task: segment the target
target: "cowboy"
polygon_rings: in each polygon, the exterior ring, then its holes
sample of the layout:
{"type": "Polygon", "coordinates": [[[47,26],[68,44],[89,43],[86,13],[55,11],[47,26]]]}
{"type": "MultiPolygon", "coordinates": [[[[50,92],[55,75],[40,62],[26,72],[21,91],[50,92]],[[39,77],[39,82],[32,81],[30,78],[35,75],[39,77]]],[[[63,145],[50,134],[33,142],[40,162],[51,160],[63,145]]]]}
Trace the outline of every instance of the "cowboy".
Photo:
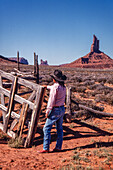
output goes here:
{"type": "Polygon", "coordinates": [[[55,83],[51,86],[47,86],[47,89],[50,89],[50,93],[48,102],[46,112],[46,122],[43,129],[44,134],[43,145],[43,150],[41,151],[37,151],[40,153],[47,153],[49,152],[49,148],[51,137],[51,130],[54,123],[56,125],[57,135],[56,147],[51,151],[56,152],[61,151],[63,139],[63,129],[62,125],[63,121],[63,117],[65,112],[64,104],[66,95],[66,88],[64,84],[64,82],[67,78],[66,76],[61,73],[63,72],[59,70],[55,70],[53,75],[49,75],[53,78],[53,83],[55,83]]]}

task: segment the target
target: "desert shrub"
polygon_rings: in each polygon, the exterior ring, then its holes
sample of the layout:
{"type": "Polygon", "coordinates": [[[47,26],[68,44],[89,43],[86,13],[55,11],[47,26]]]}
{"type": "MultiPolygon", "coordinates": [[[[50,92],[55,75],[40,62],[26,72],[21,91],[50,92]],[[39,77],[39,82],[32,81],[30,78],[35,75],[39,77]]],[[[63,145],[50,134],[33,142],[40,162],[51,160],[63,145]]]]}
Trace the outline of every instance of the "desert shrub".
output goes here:
{"type": "Polygon", "coordinates": [[[111,95],[110,93],[106,95],[106,101],[109,103],[107,104],[113,105],[113,94],[111,95]]]}
{"type": "Polygon", "coordinates": [[[97,87],[101,85],[98,84],[93,84],[95,85],[90,85],[89,88],[91,90],[97,89],[97,87]]]}
{"type": "Polygon", "coordinates": [[[96,89],[98,91],[100,91],[106,89],[106,87],[101,83],[100,85],[99,83],[96,89]]]}
{"type": "Polygon", "coordinates": [[[90,93],[92,96],[96,96],[96,97],[100,95],[106,95],[110,93],[112,93],[113,89],[113,88],[112,88],[105,86],[99,85],[101,86],[97,86],[97,88],[95,90],[90,92],[90,93]]]}
{"type": "MultiPolygon", "coordinates": [[[[82,110],[80,107],[79,110],[76,110],[72,109],[75,111],[73,117],[74,118],[78,118],[83,117],[85,119],[91,118],[93,116],[94,118],[94,114],[91,114],[91,112],[87,110],[82,110]]],[[[85,104],[84,105],[91,108],[95,110],[102,111],[104,110],[104,107],[101,107],[94,105],[89,104],[89,106],[87,103],[85,104]]],[[[96,113],[95,116],[97,116],[96,113]]]]}
{"type": "Polygon", "coordinates": [[[104,110],[104,107],[100,107],[95,105],[97,104],[90,102],[92,101],[88,101],[86,102],[86,106],[87,106],[95,110],[102,111],[104,110]]]}
{"type": "Polygon", "coordinates": [[[81,92],[83,92],[84,93],[86,89],[86,87],[82,86],[78,87],[76,87],[76,91],[80,93],[81,92]]]}
{"type": "Polygon", "coordinates": [[[88,158],[84,157],[82,157],[82,160],[87,163],[91,162],[88,158]]]}
{"type": "Polygon", "coordinates": [[[76,111],[76,112],[73,116],[73,118],[79,118],[85,115],[85,117],[88,117],[89,116],[87,110],[78,110],[80,111],[76,111]]]}
{"type": "Polygon", "coordinates": [[[83,80],[84,82],[87,81],[91,81],[92,79],[92,77],[84,74],[85,75],[81,75],[83,76],[83,80]]]}
{"type": "Polygon", "coordinates": [[[99,77],[97,80],[97,82],[101,83],[100,82],[106,83],[105,82],[107,81],[107,77],[99,77]]]}
{"type": "Polygon", "coordinates": [[[87,88],[83,86],[79,86],[77,83],[75,86],[71,87],[71,91],[74,92],[83,92],[84,93],[86,89],[87,88]]]}
{"type": "MultiPolygon", "coordinates": [[[[59,170],[76,170],[74,166],[72,165],[67,165],[65,166],[61,167],[63,168],[59,168],[59,170]]],[[[63,159],[62,162],[66,162],[66,159],[63,159]]]]}
{"type": "Polygon", "coordinates": [[[95,101],[98,102],[104,101],[104,95],[100,94],[96,94],[95,97],[95,101]]]}
{"type": "Polygon", "coordinates": [[[0,133],[0,139],[7,141],[8,139],[8,138],[7,134],[2,133],[1,131],[0,133]]]}
{"type": "Polygon", "coordinates": [[[87,165],[86,170],[93,170],[93,168],[89,166],[88,167],[87,165]]]}
{"type": "Polygon", "coordinates": [[[101,93],[99,92],[95,90],[95,91],[90,92],[90,94],[93,96],[95,96],[101,93]]]}
{"type": "Polygon", "coordinates": [[[106,83],[113,84],[113,78],[109,79],[106,81],[106,83]]]}
{"type": "Polygon", "coordinates": [[[102,94],[94,96],[96,97],[95,100],[96,102],[100,102],[103,101],[111,105],[113,105],[113,94],[111,93],[106,94],[108,95],[102,95],[102,94]]]}
{"type": "Polygon", "coordinates": [[[74,110],[78,111],[79,109],[78,105],[77,104],[73,104],[72,102],[71,107],[72,112],[76,111],[74,110]]]}
{"type": "Polygon", "coordinates": [[[86,92],[87,98],[94,96],[95,96],[95,91],[88,91],[86,92]]]}
{"type": "Polygon", "coordinates": [[[72,82],[72,80],[68,80],[67,84],[71,84],[72,82]]]}
{"type": "Polygon", "coordinates": [[[8,145],[12,148],[18,148],[23,147],[23,142],[24,142],[22,138],[17,137],[15,138],[16,139],[12,138],[8,141],[8,145]]]}
{"type": "Polygon", "coordinates": [[[77,76],[75,75],[70,75],[69,78],[70,76],[69,80],[73,81],[77,80],[77,76]]]}
{"type": "Polygon", "coordinates": [[[72,158],[74,160],[80,160],[79,154],[80,155],[78,152],[77,154],[73,155],[72,158]]]}
{"type": "Polygon", "coordinates": [[[102,107],[96,106],[95,102],[93,102],[90,100],[86,100],[84,101],[83,101],[85,106],[89,107],[95,110],[102,111],[105,109],[102,107]]]}
{"type": "Polygon", "coordinates": [[[94,80],[90,81],[91,80],[87,80],[82,84],[85,86],[91,85],[95,84],[95,81],[94,80]]]}
{"type": "Polygon", "coordinates": [[[76,76],[75,79],[75,81],[80,83],[81,81],[82,83],[82,77],[80,76],[76,76]]]}
{"type": "Polygon", "coordinates": [[[111,90],[110,88],[106,88],[106,90],[105,88],[103,92],[105,96],[106,95],[109,93],[111,93],[111,91],[113,91],[113,89],[111,90]]]}
{"type": "Polygon", "coordinates": [[[83,93],[79,95],[82,97],[85,98],[87,98],[87,97],[86,93],[83,93]]]}

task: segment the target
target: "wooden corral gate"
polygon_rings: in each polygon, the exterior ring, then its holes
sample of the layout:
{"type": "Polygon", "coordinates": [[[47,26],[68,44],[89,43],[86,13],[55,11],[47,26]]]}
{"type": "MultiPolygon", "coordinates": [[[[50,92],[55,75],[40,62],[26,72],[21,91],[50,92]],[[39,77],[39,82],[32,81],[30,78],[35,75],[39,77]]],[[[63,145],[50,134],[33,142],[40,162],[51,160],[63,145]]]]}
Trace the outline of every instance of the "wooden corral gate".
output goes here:
{"type": "Polygon", "coordinates": [[[33,83],[29,81],[16,76],[13,76],[12,74],[4,72],[5,71],[0,70],[0,92],[1,102],[0,106],[1,114],[0,128],[3,132],[7,133],[10,137],[15,138],[18,133],[19,138],[20,137],[21,137],[23,133],[24,127],[25,122],[27,117],[27,113],[30,109],[31,113],[30,120],[30,124],[28,129],[26,139],[25,137],[24,147],[29,147],[31,146],[36,132],[38,120],[40,115],[41,109],[41,108],[43,101],[44,95],[46,88],[37,84],[33,83]],[[24,87],[28,88],[26,89],[31,92],[27,99],[21,96],[19,92],[20,87],[24,87]],[[11,83],[11,88],[5,88],[4,83],[3,85],[3,80],[10,81],[11,83]],[[20,104],[20,112],[18,113],[14,111],[14,108],[17,103],[20,104]],[[10,99],[8,100],[8,104],[6,107],[6,99],[10,99]]]}

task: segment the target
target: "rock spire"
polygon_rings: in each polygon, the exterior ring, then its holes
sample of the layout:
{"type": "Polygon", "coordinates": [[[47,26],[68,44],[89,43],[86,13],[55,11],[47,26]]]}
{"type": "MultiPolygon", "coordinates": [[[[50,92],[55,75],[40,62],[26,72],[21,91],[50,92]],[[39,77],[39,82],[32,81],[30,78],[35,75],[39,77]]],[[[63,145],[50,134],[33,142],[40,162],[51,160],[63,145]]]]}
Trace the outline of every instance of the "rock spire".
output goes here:
{"type": "Polygon", "coordinates": [[[93,35],[93,42],[91,46],[91,52],[97,52],[98,54],[99,50],[99,41],[95,35],[93,35]]]}

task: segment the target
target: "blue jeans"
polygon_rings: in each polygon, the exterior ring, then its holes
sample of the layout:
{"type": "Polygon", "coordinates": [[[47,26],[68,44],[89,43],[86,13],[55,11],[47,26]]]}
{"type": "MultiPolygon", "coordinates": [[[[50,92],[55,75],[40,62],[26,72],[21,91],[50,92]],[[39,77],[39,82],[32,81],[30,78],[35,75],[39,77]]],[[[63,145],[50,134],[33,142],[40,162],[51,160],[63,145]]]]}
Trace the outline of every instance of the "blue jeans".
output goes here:
{"type": "Polygon", "coordinates": [[[49,118],[46,119],[46,122],[43,129],[44,134],[43,147],[44,150],[49,150],[49,148],[51,137],[51,130],[54,123],[55,123],[57,131],[57,138],[56,147],[57,149],[61,149],[63,140],[63,129],[62,125],[63,121],[63,117],[65,112],[65,110],[64,106],[62,106],[58,108],[53,108],[49,115],[49,118]]]}

